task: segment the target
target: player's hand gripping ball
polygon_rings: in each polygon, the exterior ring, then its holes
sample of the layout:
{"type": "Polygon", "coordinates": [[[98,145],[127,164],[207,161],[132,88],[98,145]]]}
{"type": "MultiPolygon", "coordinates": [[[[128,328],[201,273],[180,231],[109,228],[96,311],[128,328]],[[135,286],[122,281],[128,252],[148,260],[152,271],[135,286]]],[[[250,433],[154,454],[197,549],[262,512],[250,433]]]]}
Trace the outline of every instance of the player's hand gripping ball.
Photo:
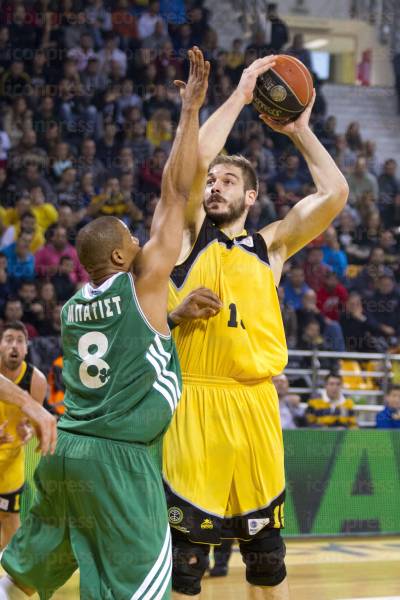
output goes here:
{"type": "Polygon", "coordinates": [[[276,121],[287,122],[296,120],[308,105],[313,95],[313,80],[309,71],[302,62],[292,56],[284,55],[277,55],[275,66],[258,77],[254,91],[253,100],[253,104],[257,111],[262,114],[266,114],[276,121]]]}

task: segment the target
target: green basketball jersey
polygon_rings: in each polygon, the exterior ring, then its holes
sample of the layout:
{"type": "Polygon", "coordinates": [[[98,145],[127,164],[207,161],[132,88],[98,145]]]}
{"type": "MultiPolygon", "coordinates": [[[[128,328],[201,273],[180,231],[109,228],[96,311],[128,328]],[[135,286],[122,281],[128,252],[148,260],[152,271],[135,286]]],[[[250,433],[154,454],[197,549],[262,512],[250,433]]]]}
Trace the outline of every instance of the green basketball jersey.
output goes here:
{"type": "Polygon", "coordinates": [[[67,431],[122,441],[149,443],[156,439],[168,426],[181,394],[181,375],[175,346],[171,337],[160,334],[151,327],[141,309],[136,295],[133,277],[127,273],[117,273],[96,289],[88,283],[64,305],[61,316],[64,364],[63,377],[66,389],[65,398],[66,412],[59,422],[59,427],[67,431]]]}

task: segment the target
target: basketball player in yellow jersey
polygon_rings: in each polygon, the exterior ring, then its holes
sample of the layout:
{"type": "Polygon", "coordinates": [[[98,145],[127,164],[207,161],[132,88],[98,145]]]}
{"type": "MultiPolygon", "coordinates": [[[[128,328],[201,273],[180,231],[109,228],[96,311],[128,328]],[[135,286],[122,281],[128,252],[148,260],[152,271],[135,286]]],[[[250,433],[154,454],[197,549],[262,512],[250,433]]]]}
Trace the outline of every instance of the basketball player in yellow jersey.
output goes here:
{"type": "MultiPolygon", "coordinates": [[[[31,438],[31,428],[19,407],[3,403],[0,394],[0,424],[3,430],[3,442],[0,446],[0,549],[5,547],[20,525],[20,499],[24,483],[24,444],[31,438]]],[[[0,373],[32,396],[35,401],[42,405],[46,394],[47,382],[42,372],[25,361],[28,349],[28,333],[22,322],[15,321],[7,324],[0,338],[0,373]]]]}
{"type": "MultiPolygon", "coordinates": [[[[37,449],[42,455],[53,454],[56,446],[57,438],[56,419],[33,399],[28,393],[9,380],[0,373],[0,393],[1,403],[19,407],[23,414],[27,417],[34,428],[39,439],[39,443],[37,449]]],[[[5,441],[9,441],[9,437],[4,432],[7,425],[3,423],[0,428],[0,447],[5,441]]]]}
{"type": "Polygon", "coordinates": [[[257,199],[258,181],[252,165],[242,157],[216,156],[222,149],[230,130],[244,105],[251,102],[256,79],[261,69],[266,70],[274,64],[274,56],[256,61],[244,71],[237,89],[203,126],[200,132],[200,162],[186,217],[186,236],[179,263],[172,273],[170,291],[170,318],[178,325],[174,331],[184,382],[183,396],[164,441],[163,467],[174,550],[173,579],[174,598],[199,597],[201,580],[208,563],[209,544],[217,544],[225,537],[239,538],[251,599],[284,600],[289,598],[284,559],[285,548],[279,532],[284,523],[283,508],[285,488],[282,437],[277,396],[271,378],[282,371],[287,361],[287,350],[276,288],[279,283],[284,262],[325,230],[347,202],[348,184],[330,156],[308,127],[314,97],[307,109],[296,121],[285,125],[277,124],[263,116],[265,123],[280,133],[288,135],[305,158],[315,184],[316,192],[298,202],[284,218],[249,236],[244,229],[247,212],[257,199]],[[218,296],[222,304],[210,297],[210,309],[217,315],[209,319],[182,320],[182,300],[200,286],[205,286],[218,296]]]}

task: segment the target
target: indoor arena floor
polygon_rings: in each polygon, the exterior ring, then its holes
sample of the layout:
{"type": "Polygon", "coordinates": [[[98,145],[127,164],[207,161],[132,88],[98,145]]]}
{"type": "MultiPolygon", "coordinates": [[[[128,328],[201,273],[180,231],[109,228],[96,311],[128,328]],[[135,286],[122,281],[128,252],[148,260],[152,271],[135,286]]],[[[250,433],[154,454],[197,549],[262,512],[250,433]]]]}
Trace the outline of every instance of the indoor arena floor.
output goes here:
{"type": "MultiPolygon", "coordinates": [[[[347,539],[338,538],[323,540],[287,540],[287,561],[291,594],[291,600],[373,600],[400,600],[400,538],[389,537],[376,539],[365,538],[347,539]]],[[[239,553],[235,551],[231,559],[229,576],[222,578],[205,578],[203,589],[202,600],[246,600],[246,586],[244,582],[244,571],[239,553]]],[[[78,573],[67,584],[53,596],[54,600],[79,600],[78,581],[78,573]]]]}

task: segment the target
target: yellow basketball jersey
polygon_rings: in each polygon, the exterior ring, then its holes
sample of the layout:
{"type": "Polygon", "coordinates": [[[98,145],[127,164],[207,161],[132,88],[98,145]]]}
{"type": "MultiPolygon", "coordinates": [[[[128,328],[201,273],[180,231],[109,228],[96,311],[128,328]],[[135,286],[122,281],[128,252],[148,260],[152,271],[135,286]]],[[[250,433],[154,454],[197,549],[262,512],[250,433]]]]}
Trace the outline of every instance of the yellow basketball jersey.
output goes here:
{"type": "MultiPolygon", "coordinates": [[[[22,443],[17,433],[17,424],[25,417],[19,407],[1,402],[1,396],[0,398],[0,424],[7,421],[6,433],[13,436],[13,441],[1,445],[0,450],[2,451],[21,446],[22,443]]],[[[27,391],[30,391],[30,385],[32,376],[33,368],[24,361],[23,361],[19,375],[14,381],[14,383],[27,391]]]]}
{"type": "Polygon", "coordinates": [[[173,270],[170,282],[169,311],[174,309],[195,288],[203,286],[210,288],[220,297],[223,307],[218,315],[207,320],[198,319],[184,323],[172,331],[177,345],[183,375],[203,377],[228,377],[244,384],[263,380],[281,372],[287,361],[287,348],[279,302],[272,272],[269,265],[267,248],[261,234],[243,235],[231,239],[206,217],[196,241],[187,259],[173,270]]]}

